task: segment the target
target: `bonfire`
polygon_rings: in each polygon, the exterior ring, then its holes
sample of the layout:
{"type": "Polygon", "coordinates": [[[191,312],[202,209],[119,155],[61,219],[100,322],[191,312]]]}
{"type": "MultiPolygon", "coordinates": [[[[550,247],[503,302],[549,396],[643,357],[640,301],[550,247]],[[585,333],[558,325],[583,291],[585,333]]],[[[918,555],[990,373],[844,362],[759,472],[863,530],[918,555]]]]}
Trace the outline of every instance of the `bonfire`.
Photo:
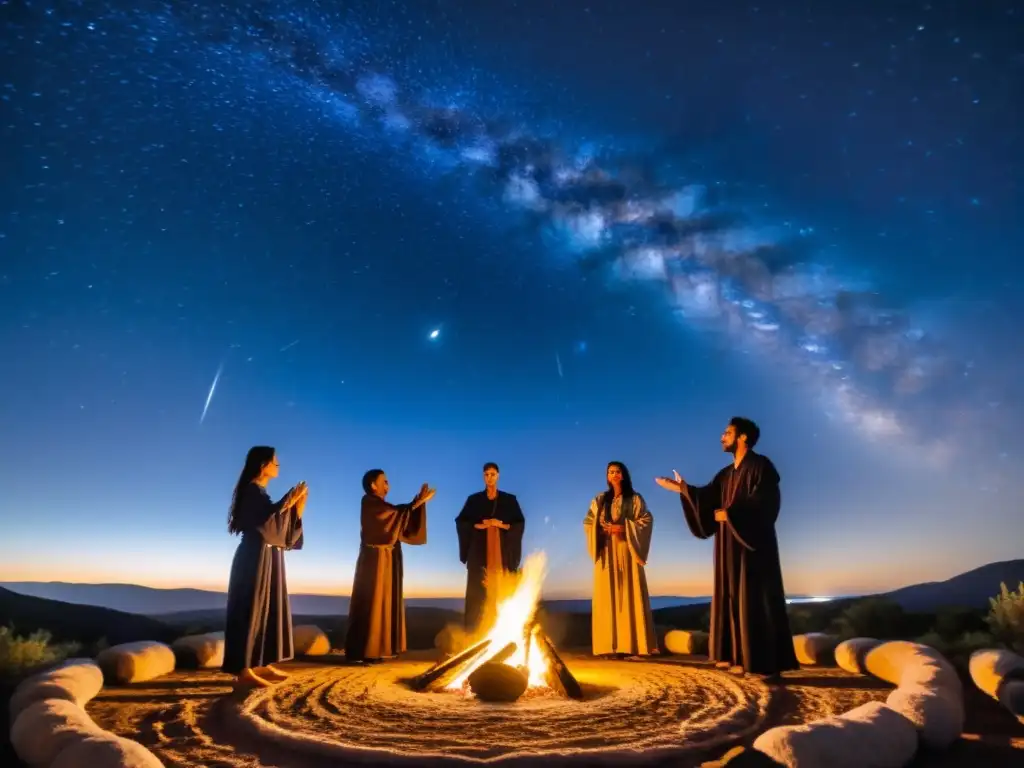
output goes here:
{"type": "Polygon", "coordinates": [[[566,666],[538,622],[537,615],[546,565],[545,555],[541,552],[530,555],[524,563],[520,573],[504,575],[497,587],[499,595],[509,595],[498,601],[494,621],[481,639],[471,642],[467,648],[438,663],[414,680],[414,687],[421,691],[464,690],[468,685],[479,696],[486,687],[479,682],[485,678],[502,678],[502,664],[509,675],[520,674],[525,684],[517,687],[514,683],[504,686],[505,694],[487,698],[514,700],[527,689],[549,688],[573,699],[582,699],[582,692],[578,682],[566,666]]]}

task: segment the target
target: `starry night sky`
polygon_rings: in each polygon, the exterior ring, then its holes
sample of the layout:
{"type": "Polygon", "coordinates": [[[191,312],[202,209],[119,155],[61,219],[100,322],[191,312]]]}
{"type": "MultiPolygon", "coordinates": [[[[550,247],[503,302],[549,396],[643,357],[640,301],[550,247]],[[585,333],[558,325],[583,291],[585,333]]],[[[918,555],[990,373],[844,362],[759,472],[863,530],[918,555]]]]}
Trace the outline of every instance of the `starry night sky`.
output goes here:
{"type": "Polygon", "coordinates": [[[763,426],[761,446],[783,475],[782,549],[789,592],[839,595],[946,577],[987,562],[1019,556],[1024,527],[1019,471],[1022,251],[1024,244],[1024,16],[1011,2],[669,3],[652,0],[294,3],[0,3],[0,435],[0,486],[4,490],[0,580],[111,581],[224,589],[236,541],[226,534],[227,502],[248,446],[274,444],[282,466],[274,497],[302,478],[310,484],[305,550],[288,557],[291,590],[348,593],[358,546],[359,476],[374,465],[389,472],[394,502],[409,499],[424,481],[436,486],[427,545],[407,552],[407,595],[458,595],[464,582],[452,522],[488,460],[501,464],[501,487],[518,495],[527,517],[525,549],[548,552],[550,596],[589,595],[591,576],[580,523],[611,459],[625,461],[657,520],[648,574],[655,594],[707,594],[712,549],[687,534],[677,500],[652,483],[674,469],[701,483],[726,462],[717,440],[730,415],[749,415],[763,426]]]}

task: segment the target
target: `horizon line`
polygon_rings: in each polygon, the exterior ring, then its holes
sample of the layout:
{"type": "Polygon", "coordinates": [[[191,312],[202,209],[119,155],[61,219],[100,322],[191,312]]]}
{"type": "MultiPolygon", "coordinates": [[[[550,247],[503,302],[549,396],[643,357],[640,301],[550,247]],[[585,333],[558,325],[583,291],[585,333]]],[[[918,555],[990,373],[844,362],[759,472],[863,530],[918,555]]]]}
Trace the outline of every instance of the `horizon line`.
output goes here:
{"type": "MultiPolygon", "coordinates": [[[[222,588],[186,586],[174,587],[159,587],[131,582],[81,582],[57,580],[46,581],[32,580],[1,580],[0,587],[11,584],[58,585],[108,587],[132,587],[162,591],[195,591],[221,595],[227,595],[227,590],[222,588]]],[[[465,595],[461,593],[404,595],[405,600],[433,600],[464,599],[465,595]]],[[[713,594],[681,594],[666,593],[648,595],[652,599],[669,599],[710,600],[713,594]]],[[[293,591],[289,590],[289,597],[300,596],[338,598],[351,598],[351,593],[293,591]]],[[[848,594],[811,594],[797,593],[787,594],[787,598],[827,599],[831,600],[852,596],[848,594]]],[[[561,594],[555,593],[547,597],[542,596],[540,600],[585,600],[592,599],[592,595],[584,594],[561,594]]]]}

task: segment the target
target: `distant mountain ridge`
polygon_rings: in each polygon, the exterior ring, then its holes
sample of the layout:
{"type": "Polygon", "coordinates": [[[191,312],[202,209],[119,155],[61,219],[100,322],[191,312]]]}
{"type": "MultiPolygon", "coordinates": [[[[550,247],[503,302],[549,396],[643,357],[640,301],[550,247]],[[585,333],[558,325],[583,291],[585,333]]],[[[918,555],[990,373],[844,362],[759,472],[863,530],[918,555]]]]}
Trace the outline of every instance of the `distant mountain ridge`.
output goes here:
{"type": "Polygon", "coordinates": [[[149,617],[97,606],[70,603],[31,596],[0,588],[0,624],[12,626],[19,634],[29,634],[39,629],[45,629],[58,641],[74,641],[89,644],[104,640],[111,644],[115,644],[146,639],[168,642],[176,636],[175,632],[163,622],[149,617]]]}
{"type": "MultiPolygon", "coordinates": [[[[163,589],[131,584],[87,584],[63,582],[0,582],[0,586],[15,593],[74,604],[96,606],[144,616],[161,617],[225,610],[226,592],[186,588],[163,589]]],[[[997,594],[1002,582],[1014,589],[1024,578],[1024,559],[991,563],[942,581],[911,585],[880,594],[911,611],[933,611],[945,605],[985,609],[989,599],[997,594]]],[[[347,615],[349,596],[295,593],[291,595],[292,612],[298,615],[315,616],[347,615]]],[[[459,597],[443,598],[406,598],[409,607],[436,608],[461,612],[464,600],[459,597]]],[[[710,602],[710,596],[652,596],[652,610],[710,602]]],[[[590,598],[544,600],[550,611],[571,613],[590,612],[590,598]]],[[[800,602],[816,598],[794,595],[789,598],[791,602],[800,602]]]]}
{"type": "MultiPolygon", "coordinates": [[[[226,605],[226,592],[188,588],[161,589],[131,584],[86,584],[66,582],[0,582],[0,587],[24,595],[82,605],[95,606],[159,618],[189,614],[200,614],[223,610],[226,605]]],[[[293,593],[290,597],[293,614],[315,616],[348,615],[349,596],[293,593]]],[[[443,598],[406,598],[406,604],[411,607],[438,608],[462,612],[463,597],[443,598]]],[[[656,596],[651,598],[653,609],[711,602],[709,596],[687,597],[671,596],[656,596]]],[[[557,611],[577,613],[589,612],[591,604],[589,599],[545,600],[549,608],[557,611]]]]}
{"type": "Polygon", "coordinates": [[[1024,579],[1024,558],[990,563],[960,574],[944,581],[922,583],[905,587],[882,594],[887,598],[897,603],[906,610],[924,612],[952,606],[981,609],[987,607],[990,599],[999,593],[1001,584],[1005,583],[1009,589],[1016,589],[1024,579]]]}

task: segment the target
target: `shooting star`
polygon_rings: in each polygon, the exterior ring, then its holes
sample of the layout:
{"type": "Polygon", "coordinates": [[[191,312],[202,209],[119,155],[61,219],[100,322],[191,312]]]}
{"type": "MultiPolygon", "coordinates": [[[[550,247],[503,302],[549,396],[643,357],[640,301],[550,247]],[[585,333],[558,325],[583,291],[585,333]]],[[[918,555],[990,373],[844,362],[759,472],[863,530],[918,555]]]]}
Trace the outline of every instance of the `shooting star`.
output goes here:
{"type": "Polygon", "coordinates": [[[209,390],[199,422],[200,425],[202,425],[213,397],[215,390],[223,369],[223,363],[218,368],[213,381],[209,390]]]}
{"type": "Polygon", "coordinates": [[[281,348],[280,348],[279,352],[284,352],[298,344],[300,340],[296,339],[290,343],[281,348]]]}
{"type": "Polygon", "coordinates": [[[556,351],[555,357],[558,374],[560,378],[564,378],[563,370],[562,365],[559,354],[556,351]]]}

